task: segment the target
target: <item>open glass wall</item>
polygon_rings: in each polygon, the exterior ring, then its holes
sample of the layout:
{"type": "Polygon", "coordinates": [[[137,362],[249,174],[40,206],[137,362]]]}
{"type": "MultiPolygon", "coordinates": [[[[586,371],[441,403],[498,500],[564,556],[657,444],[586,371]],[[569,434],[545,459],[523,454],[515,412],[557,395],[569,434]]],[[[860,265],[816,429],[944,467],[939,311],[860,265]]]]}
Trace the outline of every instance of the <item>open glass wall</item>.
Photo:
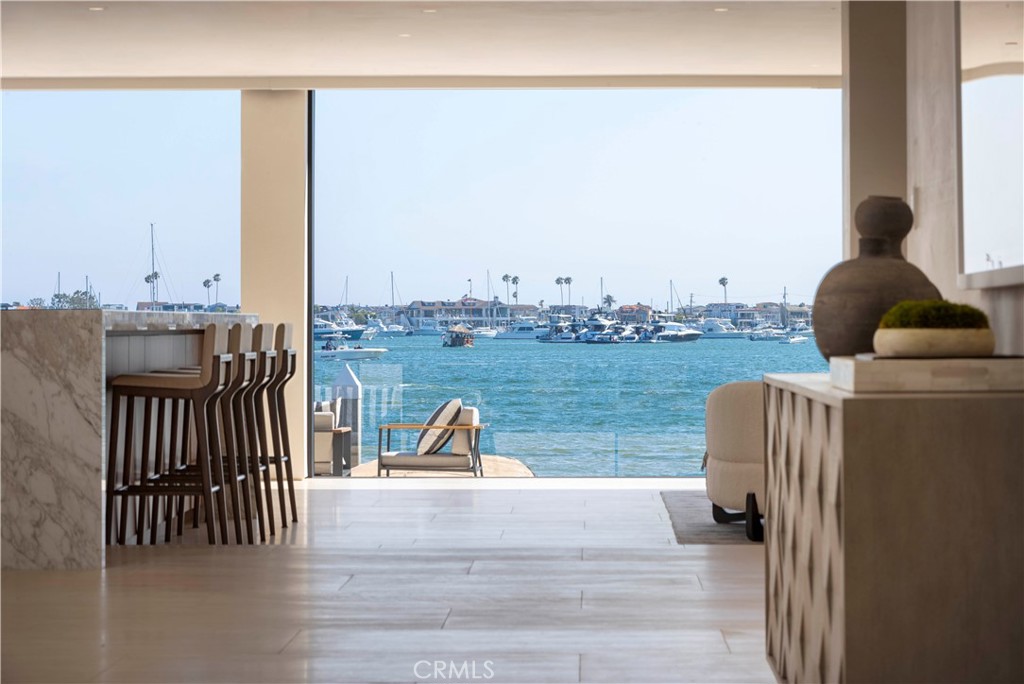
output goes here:
{"type": "Polygon", "coordinates": [[[314,283],[317,326],[314,343],[314,399],[333,400],[357,380],[362,389],[361,461],[375,459],[379,423],[424,421],[441,402],[454,398],[479,409],[484,423],[482,452],[518,459],[539,476],[699,476],[704,447],[704,402],[711,389],[728,381],[759,378],[766,372],[820,372],[828,368],[813,343],[811,302],[820,276],[841,258],[841,97],[838,90],[324,90],[316,93],[314,283]],[[443,346],[456,326],[473,330],[473,347],[443,346]]]}

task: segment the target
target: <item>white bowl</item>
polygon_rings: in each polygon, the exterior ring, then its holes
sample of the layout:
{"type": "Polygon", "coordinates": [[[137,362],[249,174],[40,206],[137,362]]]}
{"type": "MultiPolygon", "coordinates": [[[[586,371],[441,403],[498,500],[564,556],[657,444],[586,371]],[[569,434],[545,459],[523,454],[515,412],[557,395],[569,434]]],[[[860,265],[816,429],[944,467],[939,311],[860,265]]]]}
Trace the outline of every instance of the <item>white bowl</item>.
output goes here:
{"type": "Polygon", "coordinates": [[[873,345],[877,355],[888,357],[926,357],[930,358],[949,357],[978,357],[991,356],[995,348],[995,339],[991,329],[941,328],[929,329],[907,328],[879,328],[874,334],[873,345]]]}

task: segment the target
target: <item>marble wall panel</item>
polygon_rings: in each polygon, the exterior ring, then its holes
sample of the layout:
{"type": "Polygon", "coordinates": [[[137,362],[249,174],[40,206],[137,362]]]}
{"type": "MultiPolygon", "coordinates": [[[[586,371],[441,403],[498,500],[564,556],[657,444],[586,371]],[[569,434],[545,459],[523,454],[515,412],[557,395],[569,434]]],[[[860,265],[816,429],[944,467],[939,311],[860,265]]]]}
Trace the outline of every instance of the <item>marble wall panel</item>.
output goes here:
{"type": "Polygon", "coordinates": [[[103,566],[101,465],[103,461],[104,374],[104,340],[102,312],[95,310],[67,311],[4,311],[0,328],[0,389],[0,414],[2,418],[2,491],[0,495],[0,524],[2,528],[2,564],[4,568],[97,568],[103,566]]]}

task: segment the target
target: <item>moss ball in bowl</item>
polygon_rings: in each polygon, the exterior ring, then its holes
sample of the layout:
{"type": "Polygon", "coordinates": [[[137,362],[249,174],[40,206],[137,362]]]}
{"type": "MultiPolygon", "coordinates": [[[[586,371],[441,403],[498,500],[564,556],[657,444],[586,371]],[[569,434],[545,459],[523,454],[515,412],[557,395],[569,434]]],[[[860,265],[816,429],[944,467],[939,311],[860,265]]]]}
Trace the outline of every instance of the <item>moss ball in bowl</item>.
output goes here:
{"type": "Polygon", "coordinates": [[[873,339],[876,355],[887,357],[913,357],[926,358],[991,356],[995,347],[995,340],[985,313],[972,306],[939,300],[909,300],[898,303],[883,315],[873,339]]]}

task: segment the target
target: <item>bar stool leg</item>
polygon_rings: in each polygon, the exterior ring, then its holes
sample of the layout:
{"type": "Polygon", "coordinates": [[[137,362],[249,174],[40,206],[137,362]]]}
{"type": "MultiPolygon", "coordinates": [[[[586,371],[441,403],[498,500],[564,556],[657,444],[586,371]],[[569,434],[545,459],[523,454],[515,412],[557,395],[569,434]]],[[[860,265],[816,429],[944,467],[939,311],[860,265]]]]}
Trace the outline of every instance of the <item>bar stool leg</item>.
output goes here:
{"type": "Polygon", "coordinates": [[[195,406],[193,412],[195,419],[197,451],[197,461],[201,479],[203,491],[202,496],[209,544],[216,544],[216,535],[214,519],[214,507],[210,466],[209,435],[204,406],[195,406]]]}
{"type": "MultiPolygon", "coordinates": [[[[248,460],[248,468],[250,473],[251,485],[247,485],[246,498],[246,506],[251,506],[250,498],[255,499],[259,532],[261,544],[266,542],[266,529],[260,480],[260,465],[256,451],[255,441],[251,438],[251,431],[245,415],[244,404],[248,395],[244,394],[233,401],[233,408],[237,430],[237,440],[240,457],[248,460]]],[[[251,509],[246,509],[249,515],[251,520],[251,509]]]]}
{"type": "MultiPolygon", "coordinates": [[[[143,401],[144,408],[143,431],[140,466],[138,480],[140,487],[145,487],[150,473],[150,453],[152,441],[153,398],[146,396],[143,401]]],[[[145,543],[145,527],[147,507],[147,494],[140,491],[138,498],[136,516],[136,544],[141,545],[145,543]]]]}
{"type": "Polygon", "coordinates": [[[116,388],[112,391],[111,408],[111,426],[108,435],[108,461],[107,466],[105,500],[106,505],[105,514],[105,545],[111,545],[112,541],[116,537],[113,525],[114,517],[114,502],[115,498],[118,445],[120,424],[121,394],[116,388]]]}
{"type": "Polygon", "coordinates": [[[229,544],[226,499],[226,482],[224,474],[222,449],[218,426],[217,406],[219,402],[215,401],[208,401],[206,407],[207,428],[206,441],[210,457],[209,462],[212,482],[219,486],[215,496],[217,506],[216,510],[219,526],[221,543],[229,544]]]}
{"type": "MultiPolygon", "coordinates": [[[[124,457],[122,473],[122,486],[125,488],[130,487],[134,465],[134,410],[136,398],[128,394],[126,411],[125,426],[124,457]]],[[[120,520],[118,538],[118,544],[126,544],[128,509],[129,498],[127,494],[121,495],[120,520]]]]}
{"type": "MultiPolygon", "coordinates": [[[[231,425],[231,416],[228,407],[228,401],[226,398],[217,402],[217,416],[221,423],[222,449],[223,458],[220,460],[227,463],[227,472],[225,478],[230,487],[235,536],[236,544],[243,544],[241,514],[241,502],[239,498],[239,473],[236,448],[232,445],[233,431],[231,425]]],[[[250,518],[250,524],[249,536],[252,536],[250,518]]]]}
{"type": "MultiPolygon", "coordinates": [[[[255,422],[254,420],[255,434],[250,442],[258,445],[260,463],[263,470],[264,490],[269,531],[270,536],[275,536],[275,529],[273,499],[269,452],[267,441],[266,426],[263,403],[257,393],[254,403],[255,422]]],[[[282,527],[286,526],[283,520],[284,516],[282,514],[282,527]]]]}
{"type": "MultiPolygon", "coordinates": [[[[285,403],[282,385],[278,393],[275,409],[278,415],[279,433],[280,455],[277,460],[285,459],[288,492],[291,512],[293,522],[298,522],[296,497],[295,493],[292,461],[285,403]]],[[[282,512],[284,506],[282,500],[282,512]]]]}

